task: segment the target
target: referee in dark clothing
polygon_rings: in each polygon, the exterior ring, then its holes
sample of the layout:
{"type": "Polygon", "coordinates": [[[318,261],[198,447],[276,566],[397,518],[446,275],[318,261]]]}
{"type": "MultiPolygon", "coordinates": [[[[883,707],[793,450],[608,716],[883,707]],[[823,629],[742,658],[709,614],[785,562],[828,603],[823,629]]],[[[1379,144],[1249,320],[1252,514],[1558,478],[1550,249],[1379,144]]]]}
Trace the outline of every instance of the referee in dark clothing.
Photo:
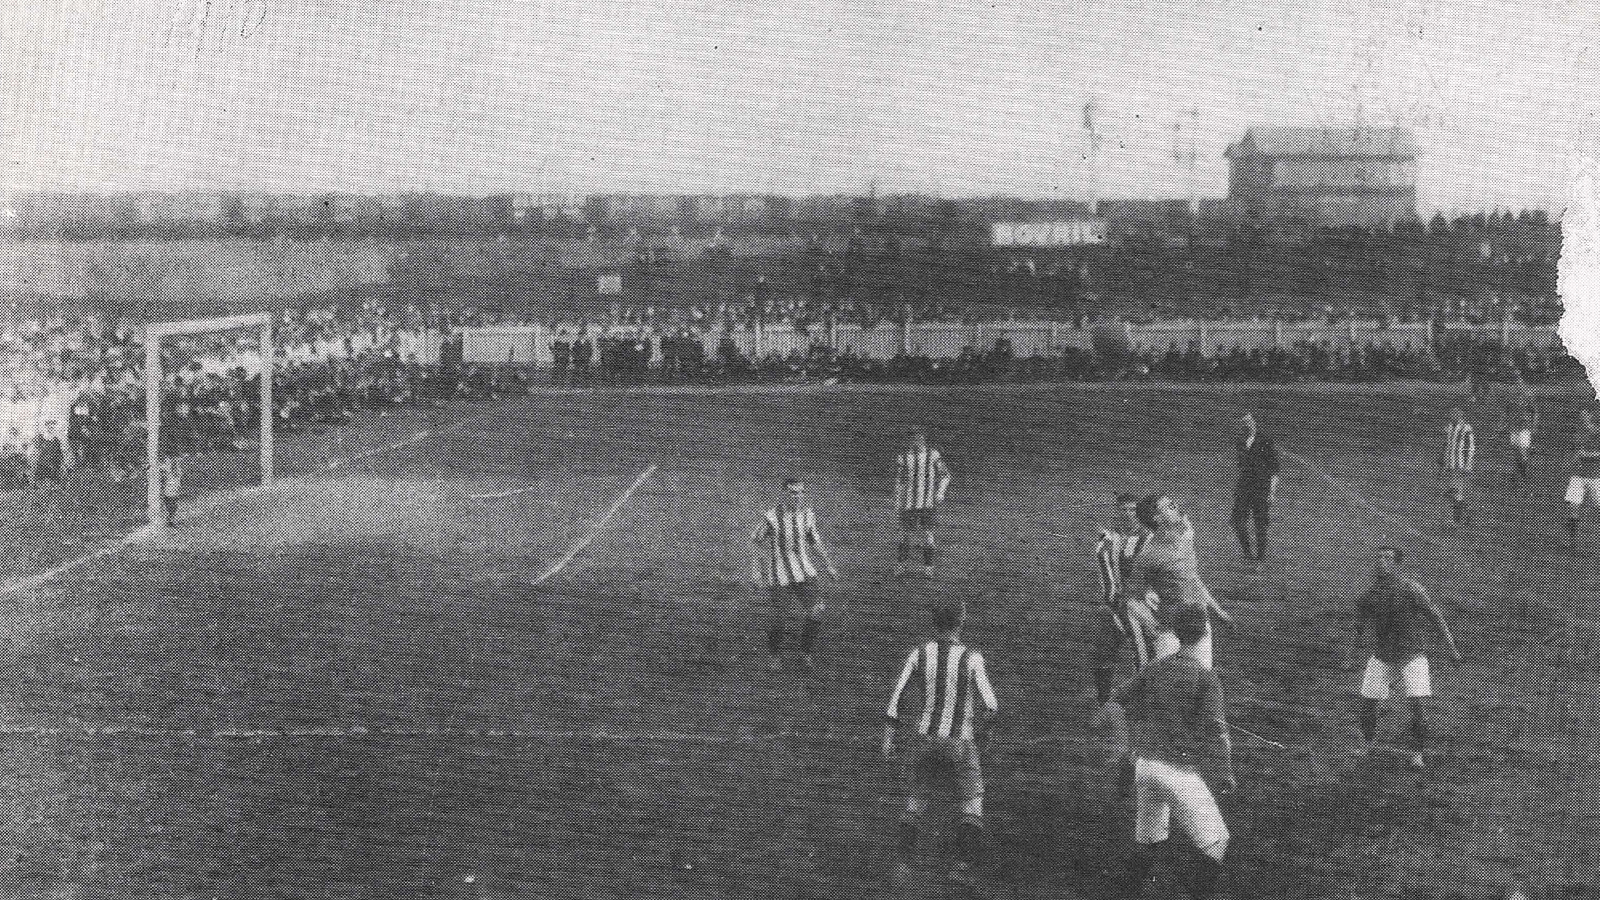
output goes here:
{"type": "Polygon", "coordinates": [[[1236,443],[1238,470],[1231,521],[1243,553],[1248,560],[1260,561],[1264,558],[1270,521],[1270,507],[1276,491],[1280,467],[1280,453],[1273,439],[1260,433],[1254,416],[1248,412],[1240,420],[1241,433],[1236,443]],[[1250,528],[1253,519],[1255,542],[1252,549],[1250,528]]]}

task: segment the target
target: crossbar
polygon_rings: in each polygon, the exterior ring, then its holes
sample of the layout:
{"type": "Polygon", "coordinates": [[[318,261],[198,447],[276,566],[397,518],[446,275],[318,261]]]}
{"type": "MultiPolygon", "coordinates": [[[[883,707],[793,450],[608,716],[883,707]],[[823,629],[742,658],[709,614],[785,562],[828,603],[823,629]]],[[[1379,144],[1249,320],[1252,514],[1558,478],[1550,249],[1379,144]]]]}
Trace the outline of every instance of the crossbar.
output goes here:
{"type": "Polygon", "coordinates": [[[151,323],[146,326],[147,339],[158,339],[171,336],[189,335],[252,327],[263,327],[272,323],[273,317],[271,313],[262,312],[200,320],[159,323],[151,323]]]}

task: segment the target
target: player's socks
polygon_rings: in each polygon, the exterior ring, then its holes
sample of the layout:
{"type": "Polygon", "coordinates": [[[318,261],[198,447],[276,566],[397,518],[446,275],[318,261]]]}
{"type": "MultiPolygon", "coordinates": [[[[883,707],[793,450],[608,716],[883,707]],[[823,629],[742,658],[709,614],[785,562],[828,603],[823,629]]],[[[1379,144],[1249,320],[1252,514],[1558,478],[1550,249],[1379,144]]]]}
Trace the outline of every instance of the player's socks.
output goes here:
{"type": "Polygon", "coordinates": [[[1125,872],[1117,896],[1123,900],[1139,900],[1144,894],[1152,873],[1154,858],[1154,848],[1159,845],[1137,846],[1127,860],[1125,872]]]}
{"type": "Polygon", "coordinates": [[[1114,680],[1114,668],[1095,668],[1094,675],[1097,700],[1100,705],[1106,704],[1110,698],[1112,692],[1114,680]]]}
{"type": "Polygon", "coordinates": [[[902,819],[899,826],[899,843],[898,850],[903,860],[914,855],[916,850],[919,833],[919,827],[916,821],[909,819],[902,819]]]}
{"type": "Polygon", "coordinates": [[[1576,541],[1579,524],[1577,517],[1572,517],[1567,520],[1566,525],[1566,543],[1570,546],[1576,541]]]}
{"type": "Polygon", "coordinates": [[[1268,523],[1257,520],[1255,530],[1255,559],[1259,561],[1264,560],[1267,547],[1267,535],[1268,523]]]}
{"type": "Polygon", "coordinates": [[[936,550],[930,547],[923,550],[923,564],[926,569],[931,569],[934,565],[936,550]]]}
{"type": "Polygon", "coordinates": [[[784,635],[784,629],[782,625],[775,625],[770,627],[767,633],[769,653],[775,657],[781,653],[781,651],[784,635]]]}
{"type": "Polygon", "coordinates": [[[1206,854],[1197,852],[1189,884],[1190,897],[1194,900],[1212,900],[1216,893],[1223,869],[1223,863],[1206,854]]]}
{"type": "Polygon", "coordinates": [[[806,618],[800,636],[799,649],[802,657],[809,658],[812,654],[815,641],[819,627],[819,621],[813,618],[806,618]]]}
{"type": "Polygon", "coordinates": [[[1414,713],[1412,724],[1413,737],[1416,756],[1420,756],[1426,749],[1429,736],[1429,728],[1426,718],[1420,711],[1414,713]]]}
{"type": "Polygon", "coordinates": [[[960,861],[969,865],[975,865],[978,861],[982,846],[982,825],[969,821],[960,823],[957,832],[958,856],[960,861]]]}
{"type": "Polygon", "coordinates": [[[1369,747],[1374,743],[1377,725],[1377,707],[1375,701],[1363,700],[1360,718],[1360,726],[1365,744],[1369,747]]]}
{"type": "Polygon", "coordinates": [[[1234,527],[1237,539],[1240,545],[1243,555],[1248,559],[1253,558],[1249,529],[1247,524],[1243,522],[1237,522],[1234,527]]]}

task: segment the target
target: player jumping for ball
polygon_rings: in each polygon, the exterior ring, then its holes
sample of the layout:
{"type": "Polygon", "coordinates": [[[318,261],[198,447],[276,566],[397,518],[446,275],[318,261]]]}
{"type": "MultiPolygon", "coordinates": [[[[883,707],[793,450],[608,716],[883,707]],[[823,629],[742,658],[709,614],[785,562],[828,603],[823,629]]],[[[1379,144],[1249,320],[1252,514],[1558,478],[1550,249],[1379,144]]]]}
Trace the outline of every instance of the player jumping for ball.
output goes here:
{"type": "Polygon", "coordinates": [[[752,580],[758,585],[766,585],[769,592],[772,619],[768,629],[769,669],[774,672],[782,670],[782,646],[788,618],[792,610],[800,609],[803,617],[798,664],[803,672],[814,668],[813,649],[826,603],[816,596],[818,573],[810,555],[813,549],[821,557],[830,576],[838,578],[838,571],[821,538],[813,509],[806,501],[803,481],[791,478],[784,482],[786,500],[766,511],[750,540],[757,551],[752,557],[752,580]]]}
{"type": "Polygon", "coordinates": [[[1444,442],[1438,459],[1440,470],[1446,480],[1446,493],[1452,504],[1452,521],[1456,526],[1470,523],[1466,494],[1473,470],[1476,446],[1473,426],[1466,421],[1464,411],[1458,406],[1451,409],[1450,420],[1445,427],[1444,442]]]}
{"type": "Polygon", "coordinates": [[[1570,548],[1576,543],[1583,506],[1600,506],[1600,425],[1589,410],[1581,412],[1582,432],[1579,436],[1574,465],[1565,496],[1569,511],[1566,527],[1565,545],[1570,548]]]}
{"type": "MultiPolygon", "coordinates": [[[[1139,583],[1125,587],[1125,592],[1132,590],[1129,600],[1143,598],[1146,590],[1154,592],[1158,601],[1157,632],[1154,637],[1154,656],[1161,658],[1177,652],[1179,642],[1171,626],[1170,615],[1177,606],[1185,602],[1198,602],[1225,624],[1232,624],[1233,619],[1217,602],[1199,575],[1193,526],[1171,498],[1163,494],[1152,494],[1140,500],[1137,510],[1139,520],[1151,533],[1135,559],[1135,568],[1140,576],[1139,583]]],[[[1209,623],[1196,648],[1196,656],[1209,668],[1213,657],[1213,643],[1209,623]]]]}
{"type": "Polygon", "coordinates": [[[1431,695],[1431,680],[1424,633],[1430,629],[1439,634],[1455,663],[1462,659],[1443,615],[1418,583],[1399,572],[1404,553],[1396,547],[1380,547],[1376,558],[1374,584],[1357,603],[1356,641],[1360,645],[1370,624],[1372,631],[1370,653],[1361,684],[1360,724],[1363,737],[1362,753],[1372,752],[1377,726],[1378,703],[1390,698],[1395,683],[1400,685],[1411,704],[1414,747],[1409,764],[1418,769],[1424,767],[1428,730],[1423,701],[1431,695]]]}
{"type": "Polygon", "coordinates": [[[979,754],[1000,708],[988,678],[983,655],[962,643],[960,633],[966,612],[961,600],[941,599],[932,606],[932,621],[938,636],[910,649],[888,703],[882,750],[885,759],[894,760],[896,735],[913,693],[920,696],[920,713],[915,720],[916,742],[905,763],[910,789],[900,831],[901,865],[905,865],[915,852],[920,822],[929,804],[932,791],[941,782],[952,783],[961,805],[958,872],[968,870],[977,860],[982,834],[984,785],[979,754]],[[984,716],[977,718],[975,701],[981,701],[984,716]]]}
{"type": "Polygon", "coordinates": [[[899,546],[896,578],[906,574],[915,544],[921,536],[924,574],[933,576],[936,547],[933,530],[937,520],[937,507],[943,500],[951,479],[951,474],[939,451],[929,446],[926,431],[916,430],[910,437],[909,447],[896,458],[896,504],[902,530],[902,538],[899,546]]]}
{"type": "Polygon", "coordinates": [[[1199,651],[1209,629],[1207,607],[1197,602],[1183,602],[1173,607],[1168,617],[1180,648],[1173,654],[1150,664],[1117,690],[1095,720],[1100,725],[1120,715],[1127,721],[1134,762],[1134,786],[1136,799],[1135,842],[1119,897],[1135,900],[1143,895],[1153,867],[1156,848],[1168,840],[1173,819],[1197,852],[1188,888],[1194,900],[1214,898],[1223,868],[1230,835],[1206,776],[1225,794],[1234,788],[1224,693],[1219,680],[1199,651]]]}

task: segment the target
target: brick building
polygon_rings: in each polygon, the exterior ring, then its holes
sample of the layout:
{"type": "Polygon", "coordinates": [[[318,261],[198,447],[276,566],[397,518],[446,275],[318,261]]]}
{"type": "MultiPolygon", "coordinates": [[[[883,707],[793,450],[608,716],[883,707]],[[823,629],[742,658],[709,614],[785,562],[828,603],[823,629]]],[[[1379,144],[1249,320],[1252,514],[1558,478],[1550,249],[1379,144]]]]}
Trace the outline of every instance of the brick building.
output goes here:
{"type": "Polygon", "coordinates": [[[1265,225],[1296,225],[1385,227],[1416,219],[1417,151],[1414,136],[1405,128],[1379,128],[1253,127],[1224,153],[1230,164],[1229,201],[1243,220],[1265,225]]]}

